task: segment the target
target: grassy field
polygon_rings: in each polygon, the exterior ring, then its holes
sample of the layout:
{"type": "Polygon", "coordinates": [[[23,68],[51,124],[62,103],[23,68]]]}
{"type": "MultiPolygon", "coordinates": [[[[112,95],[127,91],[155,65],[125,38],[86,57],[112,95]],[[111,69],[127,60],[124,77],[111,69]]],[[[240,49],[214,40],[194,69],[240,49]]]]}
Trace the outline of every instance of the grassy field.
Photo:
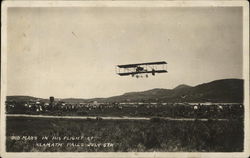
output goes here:
{"type": "Polygon", "coordinates": [[[6,147],[8,152],[37,151],[54,152],[58,151],[63,152],[89,152],[93,151],[102,152],[115,152],[120,151],[125,152],[140,151],[179,152],[177,151],[190,152],[207,152],[211,151],[216,152],[238,152],[243,150],[243,139],[244,133],[242,120],[214,121],[171,121],[155,119],[150,121],[136,120],[89,120],[57,119],[37,118],[7,117],[7,136],[6,147]],[[42,138],[47,136],[48,140],[42,138]],[[73,139],[80,138],[76,140],[70,140],[73,139]],[[53,135],[55,139],[52,140],[53,135]]]}

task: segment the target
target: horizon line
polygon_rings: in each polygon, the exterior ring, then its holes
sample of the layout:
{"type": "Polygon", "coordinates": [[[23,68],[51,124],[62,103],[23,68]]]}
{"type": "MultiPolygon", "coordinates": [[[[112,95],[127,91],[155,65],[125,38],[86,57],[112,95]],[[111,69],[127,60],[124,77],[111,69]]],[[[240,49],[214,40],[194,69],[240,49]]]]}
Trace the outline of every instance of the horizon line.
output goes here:
{"type": "MultiPolygon", "coordinates": [[[[129,93],[143,92],[152,90],[157,89],[172,90],[176,88],[181,85],[185,85],[191,87],[195,87],[203,84],[210,83],[215,81],[226,80],[245,80],[241,78],[227,78],[225,79],[217,79],[212,81],[206,82],[201,83],[194,86],[189,85],[185,84],[180,84],[171,89],[165,88],[154,88],[146,90],[138,91],[124,92],[126,93],[111,96],[105,97],[94,97],[90,98],[78,97],[57,97],[53,96],[54,98],[59,99],[82,99],[86,100],[95,99],[104,99],[112,97],[124,95],[124,94],[129,93]]],[[[32,95],[18,94],[16,95],[6,95],[6,97],[15,97],[13,96],[20,97],[31,97],[43,99],[46,99],[46,97],[42,97],[34,96],[32,95]]],[[[50,96],[47,97],[48,99],[50,96]]]]}

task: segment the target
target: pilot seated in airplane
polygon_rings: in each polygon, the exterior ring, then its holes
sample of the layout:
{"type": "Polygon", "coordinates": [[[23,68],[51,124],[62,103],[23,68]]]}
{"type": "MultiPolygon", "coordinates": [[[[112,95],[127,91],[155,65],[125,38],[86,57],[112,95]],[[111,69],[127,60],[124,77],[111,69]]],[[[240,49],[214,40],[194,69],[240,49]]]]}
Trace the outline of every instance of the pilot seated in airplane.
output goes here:
{"type": "Polygon", "coordinates": [[[136,72],[139,72],[144,70],[144,68],[142,67],[138,67],[140,66],[136,67],[136,72]]]}

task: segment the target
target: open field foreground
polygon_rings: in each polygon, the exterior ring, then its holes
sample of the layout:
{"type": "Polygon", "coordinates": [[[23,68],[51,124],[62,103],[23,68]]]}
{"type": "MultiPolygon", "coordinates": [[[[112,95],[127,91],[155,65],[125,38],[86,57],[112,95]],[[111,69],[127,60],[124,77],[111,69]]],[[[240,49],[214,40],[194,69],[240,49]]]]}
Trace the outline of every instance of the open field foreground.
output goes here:
{"type": "Polygon", "coordinates": [[[157,119],[145,120],[114,120],[80,119],[41,118],[11,117],[7,117],[7,142],[6,147],[7,152],[26,152],[30,151],[35,152],[89,152],[93,151],[102,152],[116,152],[120,151],[125,152],[155,151],[164,152],[232,152],[238,152],[243,151],[243,142],[244,138],[243,121],[242,119],[234,119],[226,121],[218,121],[214,120],[202,121],[197,120],[193,121],[181,121],[157,119]]]}

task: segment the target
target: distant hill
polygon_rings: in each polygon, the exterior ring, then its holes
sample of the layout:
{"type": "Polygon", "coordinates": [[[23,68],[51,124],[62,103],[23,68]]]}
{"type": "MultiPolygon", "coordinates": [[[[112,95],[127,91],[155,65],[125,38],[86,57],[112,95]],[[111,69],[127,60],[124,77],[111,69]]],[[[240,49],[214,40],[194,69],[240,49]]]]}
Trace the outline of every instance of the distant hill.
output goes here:
{"type": "Polygon", "coordinates": [[[190,101],[202,101],[221,102],[243,102],[243,93],[244,89],[243,80],[239,79],[225,79],[223,80],[217,80],[212,82],[201,84],[195,87],[191,88],[187,95],[189,96],[188,99],[190,101]]]}
{"type": "Polygon", "coordinates": [[[180,85],[173,89],[154,89],[146,91],[140,92],[136,92],[126,93],[122,95],[108,98],[107,97],[106,101],[114,101],[121,102],[132,101],[130,102],[137,101],[152,101],[175,102],[243,102],[243,80],[239,79],[224,79],[222,80],[218,80],[207,83],[204,83],[193,87],[186,85],[180,85]]]}
{"type": "Polygon", "coordinates": [[[184,84],[182,84],[174,88],[175,90],[180,89],[184,89],[192,87],[184,84]]]}
{"type": "MultiPolygon", "coordinates": [[[[204,83],[193,87],[183,84],[178,86],[173,89],[160,89],[158,88],[145,91],[137,92],[132,92],[126,93],[122,95],[105,98],[94,98],[90,99],[72,98],[61,99],[61,101],[74,103],[85,102],[91,102],[93,101],[104,102],[154,102],[158,101],[165,102],[243,102],[243,92],[244,88],[242,79],[221,79],[223,80],[218,80],[207,83],[204,83]]],[[[42,99],[28,96],[8,96],[7,99],[15,100],[19,100],[23,101],[33,99],[31,100],[38,99],[42,99]]]]}
{"type": "Polygon", "coordinates": [[[42,98],[38,98],[30,96],[23,96],[19,95],[21,96],[17,95],[15,96],[7,96],[7,100],[10,100],[18,102],[26,102],[32,100],[38,100],[42,98]]]}
{"type": "Polygon", "coordinates": [[[80,103],[88,101],[86,99],[76,98],[64,98],[66,99],[61,99],[61,101],[65,102],[76,103],[80,103]]]}

